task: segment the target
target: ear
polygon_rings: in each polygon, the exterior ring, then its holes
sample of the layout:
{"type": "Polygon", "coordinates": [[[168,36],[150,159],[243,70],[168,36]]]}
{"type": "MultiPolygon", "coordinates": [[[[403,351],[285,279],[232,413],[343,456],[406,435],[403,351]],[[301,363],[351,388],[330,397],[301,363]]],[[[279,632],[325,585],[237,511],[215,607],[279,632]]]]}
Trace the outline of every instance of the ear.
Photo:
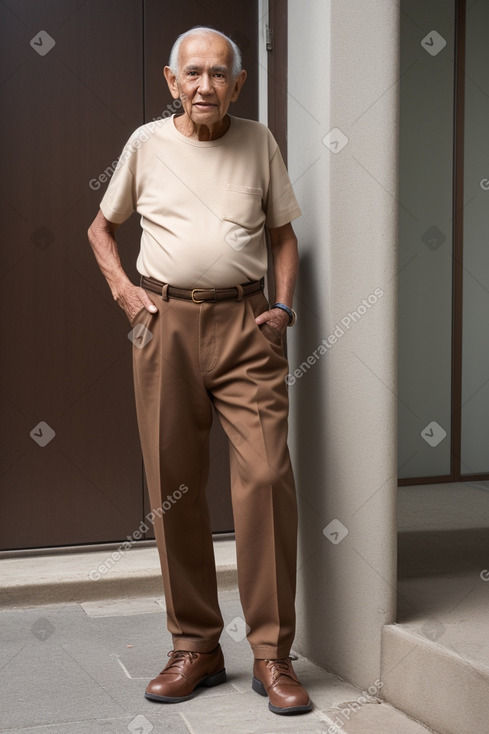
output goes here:
{"type": "Polygon", "coordinates": [[[242,70],[236,78],[233,93],[230,101],[233,102],[237,100],[246,79],[247,73],[245,70],[242,70]]]}
{"type": "Polygon", "coordinates": [[[164,75],[168,85],[171,94],[174,99],[178,99],[180,97],[180,93],[178,87],[175,74],[173,72],[168,66],[164,66],[164,75]]]}

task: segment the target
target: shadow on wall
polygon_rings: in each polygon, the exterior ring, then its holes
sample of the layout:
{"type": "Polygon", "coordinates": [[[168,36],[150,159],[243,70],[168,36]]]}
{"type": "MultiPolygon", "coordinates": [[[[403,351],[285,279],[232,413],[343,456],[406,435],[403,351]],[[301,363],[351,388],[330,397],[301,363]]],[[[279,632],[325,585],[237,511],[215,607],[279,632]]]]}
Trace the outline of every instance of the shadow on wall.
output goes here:
{"type": "MultiPolygon", "coordinates": [[[[289,385],[291,408],[291,433],[295,437],[297,449],[294,453],[294,467],[298,498],[299,510],[297,627],[303,644],[312,660],[311,650],[318,649],[318,659],[324,659],[324,648],[320,652],[318,644],[328,646],[328,622],[338,614],[334,594],[328,595],[328,606],[327,613],[323,603],[318,604],[318,589],[327,589],[334,581],[334,571],[329,550],[330,543],[322,532],[333,517],[331,513],[331,500],[326,483],[327,473],[334,476],[334,457],[328,453],[328,439],[329,423],[323,419],[328,405],[328,387],[325,377],[328,367],[329,354],[325,353],[309,368],[304,368],[302,376],[289,385]]],[[[317,274],[317,267],[305,246],[300,265],[300,274],[295,301],[301,314],[300,326],[294,334],[294,356],[289,355],[289,367],[291,375],[314,351],[324,338],[324,319],[321,313],[326,301],[324,283],[320,284],[317,274]]]]}

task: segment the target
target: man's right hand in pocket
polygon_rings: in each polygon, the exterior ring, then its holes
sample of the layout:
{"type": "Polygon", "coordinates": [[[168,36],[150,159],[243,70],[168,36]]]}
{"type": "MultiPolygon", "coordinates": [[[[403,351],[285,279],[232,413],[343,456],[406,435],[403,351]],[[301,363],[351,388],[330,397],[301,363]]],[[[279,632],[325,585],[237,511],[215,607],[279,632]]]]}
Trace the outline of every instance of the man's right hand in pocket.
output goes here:
{"type": "Polygon", "coordinates": [[[138,313],[144,308],[149,312],[153,314],[157,312],[157,308],[149,297],[146,291],[142,288],[129,284],[122,289],[118,294],[116,298],[117,302],[125,312],[131,324],[133,324],[138,313]]]}

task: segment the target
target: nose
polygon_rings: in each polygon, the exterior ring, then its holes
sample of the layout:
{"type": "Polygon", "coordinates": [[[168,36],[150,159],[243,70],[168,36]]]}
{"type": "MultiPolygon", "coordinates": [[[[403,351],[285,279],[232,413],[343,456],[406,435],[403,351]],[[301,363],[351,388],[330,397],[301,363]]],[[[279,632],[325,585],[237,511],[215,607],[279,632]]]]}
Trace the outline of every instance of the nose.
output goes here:
{"type": "Polygon", "coordinates": [[[199,85],[199,89],[200,93],[204,94],[208,93],[212,91],[212,88],[211,79],[209,75],[205,73],[204,72],[201,76],[199,85]]]}

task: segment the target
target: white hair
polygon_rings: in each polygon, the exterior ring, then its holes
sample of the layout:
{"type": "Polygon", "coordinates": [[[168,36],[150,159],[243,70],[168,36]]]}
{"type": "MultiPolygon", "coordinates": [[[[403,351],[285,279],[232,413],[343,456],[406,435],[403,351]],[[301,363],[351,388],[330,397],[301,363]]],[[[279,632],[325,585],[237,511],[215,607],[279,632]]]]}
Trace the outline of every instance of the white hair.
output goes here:
{"type": "Polygon", "coordinates": [[[212,28],[201,26],[197,26],[181,34],[175,42],[171,50],[168,65],[172,72],[177,76],[179,69],[179,52],[181,44],[187,37],[195,36],[206,37],[210,35],[217,35],[224,39],[229,44],[232,54],[232,78],[236,78],[242,69],[242,60],[240,50],[236,43],[223,33],[212,28]]]}

